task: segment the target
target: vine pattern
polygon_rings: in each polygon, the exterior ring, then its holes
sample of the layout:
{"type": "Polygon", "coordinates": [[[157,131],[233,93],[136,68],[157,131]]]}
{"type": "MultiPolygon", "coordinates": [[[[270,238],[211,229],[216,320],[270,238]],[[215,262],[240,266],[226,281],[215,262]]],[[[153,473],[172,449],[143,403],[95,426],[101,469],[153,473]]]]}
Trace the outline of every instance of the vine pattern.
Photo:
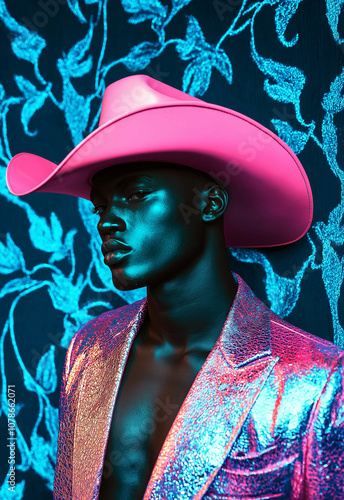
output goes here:
{"type": "MultiPolygon", "coordinates": [[[[27,136],[32,137],[39,132],[31,127],[31,120],[48,102],[57,108],[64,118],[74,147],[95,128],[99,119],[101,98],[106,86],[106,77],[116,66],[122,65],[130,72],[143,71],[172,44],[179,59],[187,62],[182,79],[182,90],[201,98],[208,88],[213,71],[217,70],[230,86],[233,78],[233,68],[229,57],[221,47],[227,38],[239,36],[245,30],[250,30],[250,53],[257,67],[264,76],[264,91],[274,101],[292,105],[299,126],[296,130],[285,120],[274,118],[270,121],[280,136],[298,155],[311,140],[324,154],[330,169],[340,185],[340,199],[330,212],[327,221],[318,221],[312,226],[321,243],[322,258],[320,263],[316,260],[317,246],[308,233],[310,253],[295,276],[288,278],[277,274],[267,257],[259,250],[231,249],[232,255],[239,261],[258,264],[264,269],[266,294],[272,310],[283,317],[288,316],[298,301],[303,276],[308,269],[316,269],[321,273],[333,320],[334,342],[344,349],[344,331],[339,319],[338,304],[344,276],[344,258],[336,251],[344,242],[343,218],[344,212],[344,172],[338,162],[338,134],[336,119],[344,108],[344,69],[330,84],[322,100],[324,115],[321,125],[321,137],[316,135],[316,121],[305,122],[300,105],[306,77],[302,70],[265,57],[257,51],[255,40],[255,24],[257,16],[268,6],[274,7],[276,33],[281,44],[287,48],[296,46],[300,37],[297,33],[290,39],[286,39],[286,28],[303,0],[243,0],[236,16],[216,44],[209,44],[196,17],[188,14],[185,39],[167,38],[166,29],[176,16],[183,16],[182,11],[192,0],[170,0],[168,7],[158,0],[121,0],[122,7],[128,16],[128,22],[134,25],[146,23],[154,34],[155,41],[142,41],[116,60],[105,61],[108,38],[108,0],[68,0],[68,7],[77,20],[85,29],[85,36],[57,59],[56,66],[60,76],[62,91],[60,98],[54,94],[52,82],[46,79],[40,65],[41,55],[48,46],[44,38],[10,15],[6,0],[0,0],[0,18],[9,36],[12,53],[17,59],[32,63],[34,82],[16,73],[14,80],[18,90],[17,95],[8,95],[0,82],[0,194],[10,203],[20,208],[29,221],[29,235],[32,246],[46,253],[47,262],[38,263],[31,269],[27,267],[23,251],[7,232],[4,242],[0,242],[0,273],[7,276],[19,271],[22,277],[9,280],[0,292],[0,299],[10,294],[14,295],[0,339],[0,366],[2,379],[1,398],[1,412],[7,413],[6,387],[7,383],[4,349],[5,339],[8,335],[22,373],[25,390],[36,393],[38,404],[37,418],[28,443],[17,427],[17,446],[20,456],[20,464],[16,467],[23,472],[32,469],[45,480],[48,489],[52,490],[57,438],[58,416],[57,409],[50,404],[49,395],[55,391],[58,379],[54,359],[54,345],[40,359],[34,375],[27,369],[18,348],[15,334],[14,313],[17,306],[27,295],[45,287],[53,307],[63,313],[64,333],[60,346],[67,348],[72,337],[79,327],[93,317],[90,312],[96,305],[111,309],[111,304],[103,300],[92,300],[80,307],[80,297],[86,286],[96,294],[111,289],[107,270],[102,263],[95,227],[95,220],[89,209],[89,202],[82,199],[78,200],[79,215],[89,235],[90,263],[85,273],[76,275],[76,258],[74,250],[75,228],[65,234],[61,222],[53,211],[48,218],[41,216],[26,202],[8,193],[5,181],[6,166],[11,158],[11,138],[8,134],[7,123],[9,113],[15,108],[20,108],[22,128],[27,136]],[[76,81],[94,71],[93,93],[81,96],[76,89],[76,81]],[[101,33],[102,43],[98,52],[92,46],[95,32],[101,33]],[[87,6],[93,4],[97,6],[97,15],[86,16],[87,6]],[[66,275],[58,265],[67,260],[71,271],[66,275]],[[42,269],[50,271],[50,279],[38,279],[42,269]],[[40,435],[38,429],[41,424],[45,425],[49,439],[40,435]],[[94,283],[93,273],[97,275],[103,286],[94,283]]],[[[326,0],[326,17],[335,42],[339,46],[344,43],[337,27],[343,1],[326,0]]],[[[0,490],[1,498],[22,499],[25,488],[25,479],[16,485],[16,495],[8,493],[6,479],[0,490]]],[[[115,291],[129,303],[144,297],[144,289],[128,292],[115,291]]]]}

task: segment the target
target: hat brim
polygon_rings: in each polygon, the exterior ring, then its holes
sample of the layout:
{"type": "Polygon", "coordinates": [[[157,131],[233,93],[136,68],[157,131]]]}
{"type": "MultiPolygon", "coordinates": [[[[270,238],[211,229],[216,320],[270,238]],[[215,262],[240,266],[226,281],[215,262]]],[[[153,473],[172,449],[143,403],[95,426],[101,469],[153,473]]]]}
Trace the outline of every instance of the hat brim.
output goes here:
{"type": "Polygon", "coordinates": [[[299,160],[287,145],[272,132],[248,117],[223,107],[201,102],[191,102],[152,106],[122,116],[101,126],[83,140],[58,166],[43,158],[27,153],[18,154],[10,161],[7,171],[7,184],[12,193],[20,196],[36,191],[63,193],[90,199],[90,178],[98,171],[109,166],[137,161],[160,161],[182,164],[219,178],[229,192],[230,204],[224,216],[224,224],[227,247],[265,247],[283,245],[296,241],[306,233],[311,224],[313,207],[312,193],[307,176],[299,160]]]}

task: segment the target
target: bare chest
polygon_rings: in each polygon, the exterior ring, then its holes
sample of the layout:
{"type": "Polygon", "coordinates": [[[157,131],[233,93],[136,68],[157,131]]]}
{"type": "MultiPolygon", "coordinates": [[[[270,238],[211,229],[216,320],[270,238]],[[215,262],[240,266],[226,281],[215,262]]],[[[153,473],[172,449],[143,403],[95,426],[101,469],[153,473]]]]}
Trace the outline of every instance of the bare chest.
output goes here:
{"type": "Polygon", "coordinates": [[[111,425],[103,472],[100,495],[99,499],[135,500],[142,499],[152,471],[162,446],[182,404],[204,360],[192,361],[186,357],[177,360],[165,356],[161,356],[153,349],[142,349],[138,347],[133,347],[126,366],[116,403],[111,425]]]}

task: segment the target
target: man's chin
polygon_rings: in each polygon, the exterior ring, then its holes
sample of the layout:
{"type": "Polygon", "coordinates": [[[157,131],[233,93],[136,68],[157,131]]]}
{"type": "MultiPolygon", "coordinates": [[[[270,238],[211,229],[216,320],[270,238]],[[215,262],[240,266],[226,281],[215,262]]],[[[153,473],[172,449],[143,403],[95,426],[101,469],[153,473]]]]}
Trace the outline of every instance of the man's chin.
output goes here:
{"type": "Polygon", "coordinates": [[[133,278],[126,277],[122,274],[114,273],[113,271],[112,276],[112,281],[115,288],[121,291],[128,291],[144,287],[145,285],[141,280],[133,278]]]}

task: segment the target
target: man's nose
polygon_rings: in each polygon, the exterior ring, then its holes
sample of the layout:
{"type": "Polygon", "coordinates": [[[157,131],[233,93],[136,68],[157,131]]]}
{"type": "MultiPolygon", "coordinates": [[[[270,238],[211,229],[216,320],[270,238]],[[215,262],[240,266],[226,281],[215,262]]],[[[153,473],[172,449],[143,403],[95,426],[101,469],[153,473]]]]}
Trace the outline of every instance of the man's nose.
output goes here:
{"type": "Polygon", "coordinates": [[[105,235],[112,234],[116,231],[124,231],[126,226],[123,218],[118,214],[114,214],[111,210],[101,217],[97,225],[98,232],[102,235],[107,236],[105,235]]]}

